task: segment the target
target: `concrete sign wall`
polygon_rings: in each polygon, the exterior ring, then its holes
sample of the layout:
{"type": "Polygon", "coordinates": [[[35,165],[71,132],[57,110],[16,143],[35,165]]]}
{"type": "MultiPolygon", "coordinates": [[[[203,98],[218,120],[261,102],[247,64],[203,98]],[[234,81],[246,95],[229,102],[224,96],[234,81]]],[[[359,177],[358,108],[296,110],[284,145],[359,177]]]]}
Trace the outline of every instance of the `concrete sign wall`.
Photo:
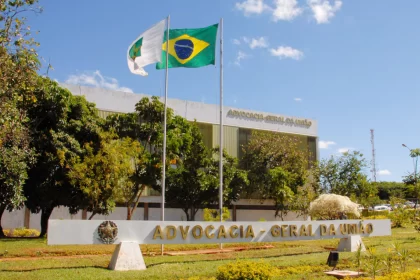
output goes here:
{"type": "Polygon", "coordinates": [[[350,220],[316,221],[262,222],[176,222],[111,220],[110,221],[83,220],[49,220],[48,245],[69,244],[117,244],[121,242],[136,242],[142,244],[191,244],[216,243],[263,242],[274,242],[292,240],[308,240],[321,239],[344,238],[355,235],[362,236],[382,236],[391,235],[391,225],[390,220],[350,220]]]}

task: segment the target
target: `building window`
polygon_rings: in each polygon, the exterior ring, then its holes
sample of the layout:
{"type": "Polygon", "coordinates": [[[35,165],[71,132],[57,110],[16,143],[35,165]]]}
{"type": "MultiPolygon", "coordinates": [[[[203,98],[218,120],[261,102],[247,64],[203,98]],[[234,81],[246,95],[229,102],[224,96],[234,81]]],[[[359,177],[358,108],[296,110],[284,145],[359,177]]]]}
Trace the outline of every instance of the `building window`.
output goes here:
{"type": "Polygon", "coordinates": [[[253,131],[249,129],[239,128],[239,150],[238,155],[240,160],[243,156],[244,156],[247,150],[247,144],[249,143],[251,136],[252,132],[253,131]]]}
{"type": "Polygon", "coordinates": [[[317,159],[316,139],[315,137],[308,137],[308,142],[307,140],[308,146],[308,158],[309,168],[311,168],[317,159]]]}

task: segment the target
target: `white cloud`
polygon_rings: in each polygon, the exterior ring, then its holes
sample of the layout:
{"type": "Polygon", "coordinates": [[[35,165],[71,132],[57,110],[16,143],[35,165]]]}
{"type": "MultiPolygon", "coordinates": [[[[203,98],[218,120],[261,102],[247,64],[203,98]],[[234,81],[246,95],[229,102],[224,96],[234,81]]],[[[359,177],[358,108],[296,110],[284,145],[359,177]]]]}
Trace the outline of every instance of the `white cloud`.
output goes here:
{"type": "Polygon", "coordinates": [[[232,42],[234,45],[240,45],[241,44],[240,40],[236,39],[233,39],[232,42]]]}
{"type": "Polygon", "coordinates": [[[244,2],[238,3],[235,4],[236,9],[243,11],[245,16],[248,16],[252,14],[260,14],[265,11],[264,10],[268,9],[268,7],[264,2],[263,0],[245,0],[244,2]]]}
{"type": "Polygon", "coordinates": [[[249,45],[251,49],[260,48],[267,48],[268,46],[268,42],[266,38],[262,37],[258,38],[252,38],[249,44],[249,45]]]}
{"type": "Polygon", "coordinates": [[[105,77],[101,74],[99,70],[90,73],[86,73],[78,75],[70,75],[64,83],[71,84],[84,85],[103,88],[132,93],[134,91],[127,87],[121,87],[117,79],[110,77],[105,77]]]}
{"type": "Polygon", "coordinates": [[[331,18],[335,16],[335,13],[341,9],[342,5],[342,1],[340,0],[308,0],[308,4],[310,7],[313,13],[313,15],[318,24],[328,23],[331,18]],[[334,2],[333,4],[331,3],[334,2]]]}
{"type": "Polygon", "coordinates": [[[337,150],[339,151],[337,152],[341,153],[345,153],[350,151],[350,148],[341,148],[337,150]]]}
{"type": "Polygon", "coordinates": [[[336,143],[332,141],[319,141],[318,144],[320,149],[327,149],[330,147],[328,146],[335,145],[336,145],[336,143]]]}
{"type": "Polygon", "coordinates": [[[270,49],[270,51],[271,55],[279,57],[280,59],[285,58],[289,58],[297,60],[301,60],[299,59],[303,58],[303,52],[299,51],[301,50],[294,49],[288,46],[280,46],[276,49],[270,49]]]}
{"type": "Polygon", "coordinates": [[[273,13],[272,15],[275,22],[282,20],[289,21],[300,15],[303,11],[303,9],[298,6],[297,0],[275,0],[275,8],[273,9],[273,13]]]}
{"type": "Polygon", "coordinates": [[[302,100],[302,98],[301,98],[297,97],[299,98],[294,98],[294,101],[299,102],[303,101],[302,100]]]}
{"type": "Polygon", "coordinates": [[[385,169],[383,170],[379,170],[377,174],[380,175],[385,175],[383,176],[391,175],[391,172],[389,170],[385,169]]]}
{"type": "Polygon", "coordinates": [[[250,56],[245,53],[241,51],[238,51],[234,64],[238,66],[242,65],[241,64],[241,60],[245,59],[246,58],[250,56]]]}

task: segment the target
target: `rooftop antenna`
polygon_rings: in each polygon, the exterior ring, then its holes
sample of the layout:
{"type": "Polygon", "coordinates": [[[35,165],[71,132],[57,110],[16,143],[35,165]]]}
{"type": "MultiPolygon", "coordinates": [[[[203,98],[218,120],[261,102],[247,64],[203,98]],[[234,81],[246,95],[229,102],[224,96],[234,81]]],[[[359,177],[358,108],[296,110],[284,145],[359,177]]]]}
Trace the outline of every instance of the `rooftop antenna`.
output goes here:
{"type": "Polygon", "coordinates": [[[372,159],[371,163],[372,167],[371,171],[372,173],[372,178],[375,183],[376,181],[376,159],[374,143],[374,129],[370,129],[371,136],[372,154],[372,159]]]}

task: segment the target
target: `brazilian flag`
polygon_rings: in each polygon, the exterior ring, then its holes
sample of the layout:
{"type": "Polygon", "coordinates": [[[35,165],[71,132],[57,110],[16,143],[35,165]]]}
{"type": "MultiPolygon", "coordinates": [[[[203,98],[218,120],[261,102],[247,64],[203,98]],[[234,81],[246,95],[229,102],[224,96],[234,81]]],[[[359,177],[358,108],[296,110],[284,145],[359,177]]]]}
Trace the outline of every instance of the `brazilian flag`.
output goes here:
{"type": "MultiPolygon", "coordinates": [[[[180,67],[195,68],[213,64],[215,64],[215,52],[218,23],[209,27],[192,29],[169,29],[169,45],[168,68],[180,67]]],[[[165,31],[164,42],[162,45],[162,62],[156,64],[156,69],[166,69],[166,49],[167,45],[166,40],[167,35],[165,31]]]]}

